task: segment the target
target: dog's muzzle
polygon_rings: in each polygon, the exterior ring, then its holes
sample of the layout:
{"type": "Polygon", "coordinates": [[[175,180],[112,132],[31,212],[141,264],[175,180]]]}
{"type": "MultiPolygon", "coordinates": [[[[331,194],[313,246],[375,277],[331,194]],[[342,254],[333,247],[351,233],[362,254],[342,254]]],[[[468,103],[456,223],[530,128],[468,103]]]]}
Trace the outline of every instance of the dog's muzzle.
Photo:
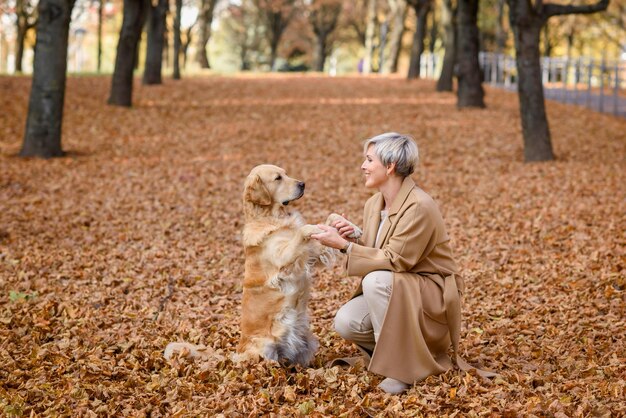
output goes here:
{"type": "Polygon", "coordinates": [[[289,202],[296,200],[302,197],[304,193],[305,185],[305,183],[304,182],[300,182],[297,184],[298,190],[298,194],[293,198],[289,200],[283,201],[282,204],[286,206],[287,204],[288,206],[289,202]]]}

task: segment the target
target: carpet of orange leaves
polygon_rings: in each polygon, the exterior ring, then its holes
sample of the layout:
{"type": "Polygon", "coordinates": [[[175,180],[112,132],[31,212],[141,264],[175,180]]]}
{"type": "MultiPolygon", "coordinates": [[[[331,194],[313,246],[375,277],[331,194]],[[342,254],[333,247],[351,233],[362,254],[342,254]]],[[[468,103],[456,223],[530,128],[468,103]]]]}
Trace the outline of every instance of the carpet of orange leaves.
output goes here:
{"type": "Polygon", "coordinates": [[[522,164],[522,142],[516,94],[488,89],[486,110],[456,110],[454,94],[435,94],[432,81],[407,82],[398,78],[327,78],[312,76],[193,77],[152,87],[137,86],[132,110],[105,105],[110,82],[106,77],[69,78],[66,96],[63,144],[68,157],[46,161],[17,159],[25,124],[30,78],[0,78],[0,415],[87,416],[293,416],[298,414],[316,416],[624,416],[626,383],[626,120],[576,107],[547,103],[557,162],[522,164]],[[311,305],[312,325],[322,344],[311,368],[286,369],[273,362],[234,364],[230,358],[237,341],[243,258],[240,241],[242,225],[240,197],[244,178],[255,164],[267,162],[284,166],[290,174],[307,182],[307,195],[295,205],[311,223],[323,220],[330,211],[341,212],[360,223],[362,205],[371,193],[364,189],[359,172],[362,139],[390,130],[413,133],[421,149],[421,167],[415,178],[440,204],[467,284],[461,350],[467,360],[502,374],[488,384],[475,375],[453,371],[418,382],[403,396],[388,396],[375,388],[381,378],[361,368],[325,368],[327,361],[356,352],[332,331],[332,316],[350,294],[358,279],[341,277],[341,267],[317,271],[311,305]],[[166,363],[161,354],[167,343],[178,339],[204,344],[216,352],[211,361],[194,363],[182,357],[166,363]]]}

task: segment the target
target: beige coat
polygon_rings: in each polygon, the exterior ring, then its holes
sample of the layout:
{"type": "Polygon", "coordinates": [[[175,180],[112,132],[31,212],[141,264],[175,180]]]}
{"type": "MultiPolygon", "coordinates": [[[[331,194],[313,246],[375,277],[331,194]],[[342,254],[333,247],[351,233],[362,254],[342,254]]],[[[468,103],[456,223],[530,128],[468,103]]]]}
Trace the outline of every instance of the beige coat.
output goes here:
{"type": "MultiPolygon", "coordinates": [[[[379,338],[369,365],[370,371],[408,383],[419,381],[431,375],[442,373],[452,367],[453,363],[446,353],[452,342],[456,352],[460,327],[460,295],[464,288],[463,279],[458,274],[457,266],[453,258],[443,219],[437,205],[429,195],[415,185],[411,178],[407,177],[388,212],[388,216],[382,226],[378,246],[374,247],[380,220],[380,212],[384,207],[384,200],[380,192],[367,201],[364,212],[362,243],[353,245],[347,259],[346,266],[347,275],[362,277],[374,270],[388,270],[394,272],[392,293],[379,338]]],[[[470,368],[467,364],[458,359],[460,368],[470,368]]],[[[363,293],[360,284],[353,297],[363,293]]]]}

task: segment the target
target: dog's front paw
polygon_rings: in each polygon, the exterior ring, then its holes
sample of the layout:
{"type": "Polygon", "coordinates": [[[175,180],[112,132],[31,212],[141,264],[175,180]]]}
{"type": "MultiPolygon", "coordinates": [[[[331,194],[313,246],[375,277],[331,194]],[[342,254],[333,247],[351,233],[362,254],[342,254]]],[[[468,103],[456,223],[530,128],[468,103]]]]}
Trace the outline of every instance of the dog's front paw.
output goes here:
{"type": "Polygon", "coordinates": [[[326,224],[331,225],[338,221],[345,222],[353,228],[353,232],[347,237],[352,239],[356,239],[360,238],[363,234],[361,229],[357,226],[340,215],[336,213],[333,213],[327,217],[326,224]]]}
{"type": "Polygon", "coordinates": [[[347,221],[344,217],[336,213],[333,213],[329,215],[326,221],[326,225],[333,226],[331,225],[337,221],[347,221]]]}
{"type": "Polygon", "coordinates": [[[324,231],[318,227],[314,225],[305,225],[300,228],[300,232],[303,237],[307,239],[308,239],[314,234],[323,233],[324,231]]]}
{"type": "Polygon", "coordinates": [[[357,226],[353,224],[352,225],[354,229],[354,232],[347,237],[354,239],[360,239],[363,234],[362,230],[357,226]]]}

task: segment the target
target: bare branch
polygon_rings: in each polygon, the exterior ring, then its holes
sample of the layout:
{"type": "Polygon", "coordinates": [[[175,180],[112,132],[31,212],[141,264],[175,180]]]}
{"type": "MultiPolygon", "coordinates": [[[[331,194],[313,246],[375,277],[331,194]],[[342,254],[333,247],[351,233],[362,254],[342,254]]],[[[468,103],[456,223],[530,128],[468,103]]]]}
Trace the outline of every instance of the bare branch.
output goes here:
{"type": "Polygon", "coordinates": [[[542,14],[546,19],[552,16],[560,15],[579,14],[590,14],[605,10],[607,9],[610,0],[599,0],[597,3],[588,5],[575,5],[545,4],[543,6],[543,12],[542,14]]]}

